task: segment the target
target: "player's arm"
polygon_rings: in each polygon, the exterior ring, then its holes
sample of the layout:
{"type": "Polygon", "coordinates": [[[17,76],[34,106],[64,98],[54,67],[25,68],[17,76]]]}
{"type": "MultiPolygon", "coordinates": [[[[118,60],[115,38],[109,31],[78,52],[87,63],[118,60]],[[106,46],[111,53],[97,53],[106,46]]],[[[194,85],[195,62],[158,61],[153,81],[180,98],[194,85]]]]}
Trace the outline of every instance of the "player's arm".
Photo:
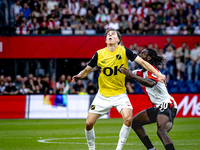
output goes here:
{"type": "Polygon", "coordinates": [[[90,61],[84,70],[82,70],[79,74],[72,77],[72,83],[76,84],[75,83],[75,80],[76,82],[79,78],[80,79],[87,77],[87,76],[97,64],[98,56],[98,54],[97,51],[90,61]]]}
{"type": "Polygon", "coordinates": [[[72,77],[72,83],[76,84],[75,83],[75,81],[76,81],[83,78],[87,77],[87,75],[91,72],[92,68],[93,67],[88,66],[83,70],[79,73],[79,74],[72,77]]]}
{"type": "Polygon", "coordinates": [[[150,64],[148,62],[143,60],[143,59],[138,56],[135,58],[135,62],[136,62],[142,66],[144,68],[150,72],[157,76],[158,80],[163,83],[163,81],[166,85],[166,79],[165,75],[164,75],[159,72],[150,64]]]}
{"type": "Polygon", "coordinates": [[[141,66],[150,72],[156,75],[157,76],[159,81],[163,83],[164,82],[166,86],[166,79],[165,75],[163,75],[155,69],[152,65],[145,61],[136,54],[134,53],[129,49],[125,47],[126,51],[127,58],[132,61],[134,61],[141,65],[141,66]]]}
{"type": "Polygon", "coordinates": [[[143,78],[139,76],[135,75],[128,69],[124,67],[122,67],[121,66],[120,71],[126,75],[129,79],[132,79],[138,82],[143,85],[148,87],[152,87],[156,85],[157,83],[155,80],[151,79],[143,78]]]}

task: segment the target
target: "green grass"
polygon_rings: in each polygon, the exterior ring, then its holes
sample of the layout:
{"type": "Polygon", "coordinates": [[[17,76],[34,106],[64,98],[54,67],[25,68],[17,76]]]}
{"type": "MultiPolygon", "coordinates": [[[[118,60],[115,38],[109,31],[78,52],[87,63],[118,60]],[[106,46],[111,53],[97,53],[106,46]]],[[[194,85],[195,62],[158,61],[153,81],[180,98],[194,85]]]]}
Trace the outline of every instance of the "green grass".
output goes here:
{"type": "MultiPolygon", "coordinates": [[[[85,120],[81,119],[75,119],[65,120],[60,119],[56,120],[0,120],[0,150],[88,150],[85,137],[85,120]],[[51,142],[47,143],[38,142],[38,140],[42,140],[45,142],[51,142]]],[[[175,118],[174,125],[169,135],[172,139],[177,150],[200,150],[200,118],[175,118]]],[[[96,150],[115,150],[117,143],[118,139],[118,135],[122,125],[122,119],[99,119],[95,125],[96,143],[96,150]]],[[[132,129],[123,150],[129,150],[133,149],[138,150],[145,150],[145,148],[140,141],[136,135],[132,129]]],[[[159,150],[164,150],[164,148],[156,133],[156,123],[151,125],[146,125],[145,128],[151,140],[155,147],[159,150]]]]}

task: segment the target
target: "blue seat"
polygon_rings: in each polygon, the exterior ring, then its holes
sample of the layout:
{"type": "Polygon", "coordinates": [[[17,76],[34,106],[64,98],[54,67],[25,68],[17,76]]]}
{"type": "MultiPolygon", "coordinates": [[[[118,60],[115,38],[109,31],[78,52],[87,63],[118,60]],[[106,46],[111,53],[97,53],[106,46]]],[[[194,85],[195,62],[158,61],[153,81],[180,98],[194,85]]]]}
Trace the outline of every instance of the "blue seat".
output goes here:
{"type": "Polygon", "coordinates": [[[189,92],[192,93],[199,93],[199,90],[196,84],[191,84],[187,87],[189,88],[189,92]]]}
{"type": "Polygon", "coordinates": [[[200,91],[200,81],[199,79],[196,83],[196,84],[200,91]]]}
{"type": "Polygon", "coordinates": [[[179,93],[179,88],[177,87],[169,87],[169,93],[179,93]]]}
{"type": "Polygon", "coordinates": [[[179,80],[175,83],[177,83],[177,85],[179,88],[185,86],[185,82],[183,80],[179,80]]]}
{"type": "Polygon", "coordinates": [[[179,92],[182,93],[188,93],[189,91],[187,86],[182,86],[184,87],[180,87],[179,92]]]}
{"type": "Polygon", "coordinates": [[[170,81],[166,84],[170,87],[171,87],[175,86],[174,83],[176,81],[172,80],[168,80],[170,81]]]}

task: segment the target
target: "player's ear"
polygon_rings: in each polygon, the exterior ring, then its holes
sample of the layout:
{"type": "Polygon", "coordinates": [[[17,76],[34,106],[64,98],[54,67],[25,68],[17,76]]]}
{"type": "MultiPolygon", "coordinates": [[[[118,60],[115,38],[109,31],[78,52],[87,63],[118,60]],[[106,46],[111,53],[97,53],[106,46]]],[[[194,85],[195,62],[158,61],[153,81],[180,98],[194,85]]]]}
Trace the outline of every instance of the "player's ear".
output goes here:
{"type": "Polygon", "coordinates": [[[150,61],[151,59],[151,57],[149,56],[147,56],[147,61],[150,61]]]}

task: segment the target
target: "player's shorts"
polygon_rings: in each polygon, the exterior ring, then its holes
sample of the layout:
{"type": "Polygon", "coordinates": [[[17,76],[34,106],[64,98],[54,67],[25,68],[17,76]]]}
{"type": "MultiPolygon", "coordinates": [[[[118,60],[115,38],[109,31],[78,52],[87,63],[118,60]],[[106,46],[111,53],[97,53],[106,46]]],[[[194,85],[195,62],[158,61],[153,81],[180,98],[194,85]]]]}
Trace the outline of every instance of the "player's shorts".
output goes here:
{"type": "Polygon", "coordinates": [[[156,122],[157,120],[157,116],[160,114],[167,115],[165,116],[169,117],[169,119],[173,124],[173,121],[176,115],[177,111],[177,109],[173,107],[170,103],[164,103],[162,104],[158,107],[157,108],[155,107],[148,108],[146,111],[149,118],[151,122],[156,122]]]}
{"type": "Polygon", "coordinates": [[[129,99],[126,93],[125,93],[118,95],[110,97],[106,97],[101,94],[98,92],[93,101],[90,107],[90,108],[89,112],[99,114],[102,116],[103,116],[103,115],[108,113],[112,107],[115,107],[118,111],[120,113],[123,107],[124,108],[128,108],[133,109],[129,99]]]}

